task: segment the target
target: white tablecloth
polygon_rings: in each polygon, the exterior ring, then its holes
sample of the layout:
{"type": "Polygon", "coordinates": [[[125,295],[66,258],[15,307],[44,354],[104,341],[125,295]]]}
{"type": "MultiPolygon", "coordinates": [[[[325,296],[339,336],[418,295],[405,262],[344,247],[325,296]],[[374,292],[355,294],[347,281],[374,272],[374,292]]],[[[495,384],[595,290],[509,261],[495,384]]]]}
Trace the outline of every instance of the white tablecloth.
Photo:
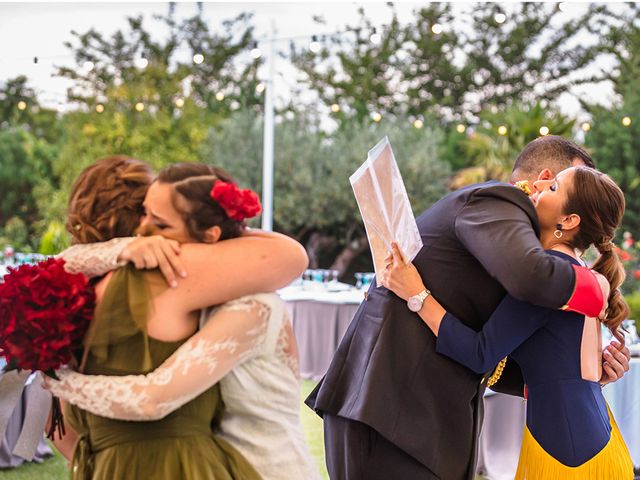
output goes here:
{"type": "MultiPolygon", "coordinates": [[[[42,391],[42,387],[38,384],[33,383],[27,385],[24,389],[20,400],[16,405],[10,419],[5,433],[4,438],[0,438],[0,470],[18,467],[27,460],[18,455],[14,454],[14,450],[23,432],[26,411],[30,410],[30,405],[37,405],[40,396],[38,391],[42,391]]],[[[42,433],[40,441],[36,447],[35,454],[31,461],[41,463],[44,459],[53,455],[53,453],[44,438],[44,428],[40,429],[42,433]]],[[[0,372],[6,363],[4,358],[0,357],[0,372]]],[[[31,441],[26,443],[32,445],[31,441]]],[[[0,378],[2,377],[2,373],[0,373],[0,378]]]]}
{"type": "Polygon", "coordinates": [[[331,304],[360,304],[364,299],[365,290],[356,289],[346,284],[339,283],[334,286],[331,284],[325,284],[313,282],[305,282],[305,286],[292,286],[286,287],[278,291],[278,293],[282,299],[288,302],[301,301],[310,301],[331,304]],[[338,291],[330,291],[333,287],[338,291]]]}
{"type": "Polygon", "coordinates": [[[319,381],[326,371],[341,340],[359,305],[364,298],[364,291],[351,289],[347,286],[340,287],[343,291],[334,292],[326,291],[321,284],[308,283],[305,288],[299,287],[288,287],[279,291],[280,296],[286,301],[289,313],[291,318],[300,356],[300,371],[302,378],[319,381]]]}

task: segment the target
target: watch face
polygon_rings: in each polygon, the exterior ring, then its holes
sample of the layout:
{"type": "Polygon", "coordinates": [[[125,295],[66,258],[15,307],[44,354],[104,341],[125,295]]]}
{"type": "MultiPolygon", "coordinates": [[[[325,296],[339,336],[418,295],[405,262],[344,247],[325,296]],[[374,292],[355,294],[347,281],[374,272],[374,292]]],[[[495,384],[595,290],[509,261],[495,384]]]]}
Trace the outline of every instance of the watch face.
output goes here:
{"type": "Polygon", "coordinates": [[[422,306],[423,303],[418,297],[414,296],[409,298],[407,303],[408,305],[409,310],[416,312],[420,310],[422,306]]]}

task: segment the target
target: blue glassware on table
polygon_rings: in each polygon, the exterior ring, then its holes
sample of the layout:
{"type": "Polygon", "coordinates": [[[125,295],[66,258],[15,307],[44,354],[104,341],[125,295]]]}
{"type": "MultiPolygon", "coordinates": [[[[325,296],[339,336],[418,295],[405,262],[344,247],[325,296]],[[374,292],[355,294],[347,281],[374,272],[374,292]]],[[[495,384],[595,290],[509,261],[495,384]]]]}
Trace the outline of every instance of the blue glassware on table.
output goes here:
{"type": "Polygon", "coordinates": [[[375,277],[375,273],[371,272],[368,272],[363,274],[363,284],[362,288],[368,288],[371,283],[375,277]]]}
{"type": "Polygon", "coordinates": [[[313,270],[312,271],[312,277],[313,281],[322,283],[324,278],[323,270],[319,269],[315,269],[313,270]]]}

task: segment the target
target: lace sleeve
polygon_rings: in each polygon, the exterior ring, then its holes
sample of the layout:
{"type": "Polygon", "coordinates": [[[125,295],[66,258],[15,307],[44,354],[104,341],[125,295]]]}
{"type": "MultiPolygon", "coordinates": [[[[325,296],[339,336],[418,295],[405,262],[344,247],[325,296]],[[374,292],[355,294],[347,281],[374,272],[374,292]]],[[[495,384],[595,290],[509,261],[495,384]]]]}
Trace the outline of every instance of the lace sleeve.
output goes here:
{"type": "Polygon", "coordinates": [[[57,257],[65,260],[65,269],[71,273],[82,273],[89,277],[94,277],[103,275],[122,266],[125,262],[119,263],[117,259],[121,253],[136,237],[126,237],[124,238],[116,238],[106,242],[87,244],[81,244],[75,245],[61,252],[57,257]]]}
{"type": "Polygon", "coordinates": [[[57,371],[60,381],[47,380],[49,387],[53,394],[92,413],[109,418],[138,421],[159,420],[196,397],[215,384],[234,367],[260,352],[264,343],[271,309],[267,304],[248,297],[246,299],[230,302],[215,310],[206,325],[183,345],[157,369],[146,375],[111,376],[85,375],[69,370],[57,371]]]}

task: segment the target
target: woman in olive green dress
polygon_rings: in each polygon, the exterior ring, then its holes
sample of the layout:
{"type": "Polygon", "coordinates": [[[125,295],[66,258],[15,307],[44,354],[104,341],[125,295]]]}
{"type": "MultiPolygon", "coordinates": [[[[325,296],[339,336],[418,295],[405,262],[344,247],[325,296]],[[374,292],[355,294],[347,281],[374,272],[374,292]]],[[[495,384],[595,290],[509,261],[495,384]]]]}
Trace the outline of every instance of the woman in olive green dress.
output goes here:
{"type": "MultiPolygon", "coordinates": [[[[193,212],[194,218],[206,214],[209,228],[201,229],[201,244],[180,246],[180,261],[189,273],[174,289],[167,286],[159,271],[140,271],[129,265],[105,276],[96,285],[98,304],[92,325],[86,337],[82,366],[84,373],[118,375],[149,372],[158,366],[197,330],[199,309],[250,293],[276,289],[299,275],[306,265],[306,258],[299,244],[281,236],[268,234],[245,235],[243,221],[230,219],[213,200],[202,212],[193,212]]],[[[214,386],[163,419],[153,422],[129,422],[107,419],[70,406],[65,407],[65,421],[79,436],[71,464],[73,479],[128,479],[259,479],[257,472],[235,449],[211,432],[223,409],[218,386],[214,386]]],[[[134,190],[139,192],[149,184],[148,166],[131,159],[108,160],[84,171],[76,182],[69,206],[71,230],[77,240],[87,242],[107,240],[114,237],[130,235],[130,223],[122,223],[122,218],[136,214],[134,190]],[[89,231],[101,231],[100,235],[86,236],[89,231]],[[137,178],[138,188],[132,188],[132,178],[137,178]]],[[[194,163],[194,176],[204,168],[218,179],[229,180],[224,172],[194,163]]],[[[171,228],[171,218],[162,218],[161,212],[146,212],[146,216],[165,221],[167,230],[171,228]]],[[[126,397],[127,391],[117,393],[126,397]]]]}

